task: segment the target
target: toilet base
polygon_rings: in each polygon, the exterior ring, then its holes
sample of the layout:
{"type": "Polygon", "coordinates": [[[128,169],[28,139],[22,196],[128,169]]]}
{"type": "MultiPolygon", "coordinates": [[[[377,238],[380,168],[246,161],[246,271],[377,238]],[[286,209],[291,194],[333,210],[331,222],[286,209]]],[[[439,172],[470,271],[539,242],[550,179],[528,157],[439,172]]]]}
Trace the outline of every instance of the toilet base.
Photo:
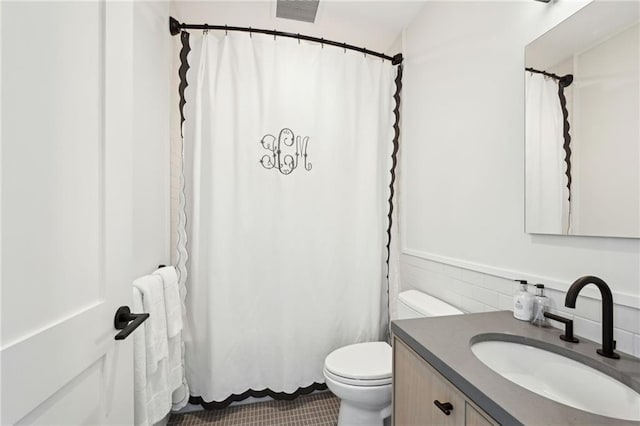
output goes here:
{"type": "Polygon", "coordinates": [[[384,419],[391,415],[391,405],[388,406],[379,411],[373,411],[370,409],[365,409],[341,399],[338,421],[338,426],[384,426],[384,419]]]}

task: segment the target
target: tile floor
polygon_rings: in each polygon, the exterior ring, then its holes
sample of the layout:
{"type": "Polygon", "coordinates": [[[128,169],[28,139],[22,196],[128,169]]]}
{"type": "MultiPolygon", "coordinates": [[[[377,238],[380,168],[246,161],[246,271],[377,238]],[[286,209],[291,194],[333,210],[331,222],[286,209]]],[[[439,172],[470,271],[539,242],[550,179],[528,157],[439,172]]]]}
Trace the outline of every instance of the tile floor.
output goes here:
{"type": "Polygon", "coordinates": [[[336,426],[339,408],[339,400],[330,392],[322,392],[298,397],[291,401],[272,401],[234,406],[219,410],[207,410],[175,415],[171,416],[167,426],[202,426],[206,425],[217,426],[336,426]]]}

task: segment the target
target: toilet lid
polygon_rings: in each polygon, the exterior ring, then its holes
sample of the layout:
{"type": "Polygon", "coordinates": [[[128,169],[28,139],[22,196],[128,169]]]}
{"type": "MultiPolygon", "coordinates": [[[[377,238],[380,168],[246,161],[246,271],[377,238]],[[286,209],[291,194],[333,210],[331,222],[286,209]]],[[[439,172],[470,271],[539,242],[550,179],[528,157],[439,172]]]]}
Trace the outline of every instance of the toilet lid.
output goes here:
{"type": "Polygon", "coordinates": [[[325,368],[330,372],[338,376],[352,379],[365,380],[381,379],[390,378],[392,374],[392,353],[391,346],[384,342],[367,342],[345,346],[334,351],[325,358],[325,368]]]}

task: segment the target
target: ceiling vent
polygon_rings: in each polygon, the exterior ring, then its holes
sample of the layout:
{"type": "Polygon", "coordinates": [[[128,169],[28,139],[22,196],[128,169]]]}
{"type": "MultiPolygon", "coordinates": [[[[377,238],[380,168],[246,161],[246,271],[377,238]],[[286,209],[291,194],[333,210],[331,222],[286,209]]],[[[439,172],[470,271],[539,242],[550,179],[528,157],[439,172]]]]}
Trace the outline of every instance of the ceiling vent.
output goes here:
{"type": "Polygon", "coordinates": [[[277,0],[276,13],[276,17],[312,23],[314,23],[317,12],[319,0],[277,0]]]}

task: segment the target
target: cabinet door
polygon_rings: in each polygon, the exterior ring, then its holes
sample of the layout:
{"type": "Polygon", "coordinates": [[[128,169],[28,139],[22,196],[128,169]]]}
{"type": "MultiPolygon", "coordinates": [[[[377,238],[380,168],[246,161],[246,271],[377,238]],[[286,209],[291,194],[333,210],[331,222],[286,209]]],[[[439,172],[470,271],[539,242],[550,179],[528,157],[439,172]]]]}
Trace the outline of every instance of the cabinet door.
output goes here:
{"type": "Polygon", "coordinates": [[[467,401],[465,409],[466,414],[465,426],[494,426],[498,424],[490,420],[484,415],[467,401]]]}
{"type": "Polygon", "coordinates": [[[465,425],[465,401],[461,393],[445,380],[430,366],[402,342],[394,336],[393,407],[393,417],[395,426],[448,425],[465,425]],[[436,401],[442,404],[451,404],[452,408],[448,415],[442,410],[436,406],[436,401]]]}

